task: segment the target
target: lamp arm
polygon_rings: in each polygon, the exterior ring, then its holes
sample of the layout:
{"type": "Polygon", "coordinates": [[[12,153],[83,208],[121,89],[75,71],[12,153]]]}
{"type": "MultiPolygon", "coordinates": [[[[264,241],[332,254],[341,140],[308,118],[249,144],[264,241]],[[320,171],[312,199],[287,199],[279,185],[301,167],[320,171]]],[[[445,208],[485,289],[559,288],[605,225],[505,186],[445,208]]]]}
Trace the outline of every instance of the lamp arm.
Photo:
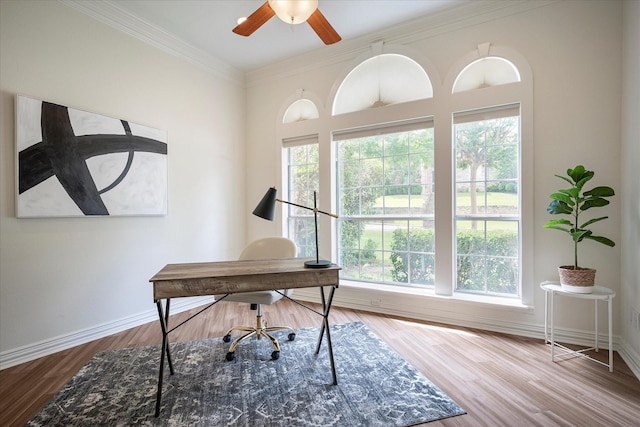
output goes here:
{"type": "Polygon", "coordinates": [[[332,217],[336,218],[340,217],[338,215],[318,210],[317,208],[312,208],[287,201],[277,198],[279,199],[275,199],[279,202],[284,203],[295,206],[301,208],[324,214],[332,217]]]}

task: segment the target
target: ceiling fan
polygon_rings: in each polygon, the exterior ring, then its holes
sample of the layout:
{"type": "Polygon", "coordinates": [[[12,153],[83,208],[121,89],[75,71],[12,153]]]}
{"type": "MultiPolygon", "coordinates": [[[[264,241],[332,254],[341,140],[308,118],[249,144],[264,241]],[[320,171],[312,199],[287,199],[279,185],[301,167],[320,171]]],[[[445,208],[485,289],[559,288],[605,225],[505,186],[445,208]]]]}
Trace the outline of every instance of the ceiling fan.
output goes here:
{"type": "Polygon", "coordinates": [[[249,36],[275,15],[285,22],[291,24],[299,24],[306,21],[326,45],[332,44],[342,40],[340,36],[323,15],[318,8],[318,0],[268,0],[242,22],[237,25],[233,30],[234,33],[244,36],[249,36]]]}

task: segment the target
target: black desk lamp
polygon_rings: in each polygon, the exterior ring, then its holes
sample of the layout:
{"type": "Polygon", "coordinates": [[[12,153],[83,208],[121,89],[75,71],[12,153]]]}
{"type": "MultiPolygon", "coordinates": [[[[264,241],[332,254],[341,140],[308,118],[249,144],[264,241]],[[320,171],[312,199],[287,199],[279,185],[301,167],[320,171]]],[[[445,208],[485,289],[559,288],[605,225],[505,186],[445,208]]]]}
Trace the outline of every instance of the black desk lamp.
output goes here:
{"type": "Polygon", "coordinates": [[[317,214],[321,213],[338,219],[338,215],[318,210],[317,207],[316,193],[314,190],[314,206],[313,208],[300,205],[277,198],[277,191],[275,187],[268,188],[268,190],[255,209],[254,208],[253,214],[264,219],[273,221],[275,217],[275,208],[276,202],[286,203],[297,207],[313,211],[314,212],[315,234],[316,258],[317,259],[304,262],[305,267],[312,268],[328,268],[332,263],[328,260],[319,260],[318,239],[318,233],[317,214]]]}

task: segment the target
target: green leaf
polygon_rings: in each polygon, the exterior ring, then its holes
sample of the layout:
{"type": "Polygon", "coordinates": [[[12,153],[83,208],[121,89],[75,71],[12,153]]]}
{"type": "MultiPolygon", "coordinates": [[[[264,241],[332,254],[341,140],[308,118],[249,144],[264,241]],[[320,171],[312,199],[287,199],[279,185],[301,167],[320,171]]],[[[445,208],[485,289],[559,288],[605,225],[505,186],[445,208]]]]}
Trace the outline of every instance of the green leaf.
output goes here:
{"type": "Polygon", "coordinates": [[[574,182],[567,178],[563,176],[555,174],[555,176],[566,181],[567,182],[571,185],[573,186],[574,184],[574,182]]]}
{"type": "Polygon", "coordinates": [[[547,208],[547,212],[551,214],[570,214],[572,213],[572,209],[565,203],[561,201],[557,200],[553,200],[548,206],[547,208]]]}
{"type": "Polygon", "coordinates": [[[566,174],[572,178],[574,183],[576,183],[580,180],[581,180],[585,170],[584,166],[580,165],[579,165],[572,169],[568,169],[566,174]]]}
{"type": "Polygon", "coordinates": [[[581,225],[580,228],[584,229],[585,227],[594,223],[608,218],[608,216],[604,216],[604,217],[595,218],[588,221],[581,225]]]}
{"type": "Polygon", "coordinates": [[[610,197],[615,195],[615,194],[614,190],[610,187],[606,186],[599,186],[585,192],[584,195],[586,197],[590,196],[603,197],[610,197]]]}
{"type": "Polygon", "coordinates": [[[586,236],[587,239],[593,240],[608,246],[611,247],[615,246],[615,242],[605,237],[599,236],[594,236],[590,235],[592,236],[586,236]]]}
{"type": "Polygon", "coordinates": [[[584,201],[584,203],[580,206],[580,210],[584,211],[592,207],[600,207],[608,205],[610,202],[607,200],[602,198],[596,197],[598,198],[590,198],[584,201]]]}
{"type": "Polygon", "coordinates": [[[575,203],[572,198],[567,195],[563,193],[554,193],[550,195],[550,198],[553,199],[561,201],[565,203],[570,206],[574,206],[576,204],[575,203]]]}
{"type": "Polygon", "coordinates": [[[567,233],[571,234],[571,233],[570,229],[567,229],[562,227],[546,224],[545,223],[544,228],[550,229],[554,229],[566,232],[567,233]]]}
{"type": "Polygon", "coordinates": [[[589,238],[589,236],[593,233],[589,230],[578,230],[570,233],[572,236],[574,241],[576,242],[580,242],[585,238],[589,238]]]}
{"type": "Polygon", "coordinates": [[[568,220],[563,218],[564,219],[559,219],[551,220],[547,221],[544,226],[546,228],[550,228],[551,226],[560,225],[564,225],[573,226],[573,223],[568,220]]]}
{"type": "Polygon", "coordinates": [[[568,195],[574,199],[577,199],[579,196],[579,190],[576,188],[573,188],[569,189],[562,189],[558,191],[562,193],[568,195]]]}
{"type": "Polygon", "coordinates": [[[591,179],[595,174],[594,172],[590,171],[585,171],[585,172],[579,180],[575,185],[579,190],[581,190],[585,183],[591,179]]]}

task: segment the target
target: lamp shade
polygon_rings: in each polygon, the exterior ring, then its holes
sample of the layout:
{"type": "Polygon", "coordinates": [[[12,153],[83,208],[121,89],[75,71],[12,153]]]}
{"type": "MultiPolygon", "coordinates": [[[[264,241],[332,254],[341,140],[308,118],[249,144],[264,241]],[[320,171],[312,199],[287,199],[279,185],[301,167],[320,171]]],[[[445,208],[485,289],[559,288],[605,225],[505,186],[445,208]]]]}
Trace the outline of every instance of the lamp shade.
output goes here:
{"type": "Polygon", "coordinates": [[[269,5],[281,20],[289,24],[299,24],[305,22],[318,7],[318,0],[268,0],[269,5]]]}
{"type": "Polygon", "coordinates": [[[270,187],[254,210],[253,214],[264,219],[268,220],[273,221],[275,217],[275,207],[277,199],[277,191],[275,187],[270,187]]]}

